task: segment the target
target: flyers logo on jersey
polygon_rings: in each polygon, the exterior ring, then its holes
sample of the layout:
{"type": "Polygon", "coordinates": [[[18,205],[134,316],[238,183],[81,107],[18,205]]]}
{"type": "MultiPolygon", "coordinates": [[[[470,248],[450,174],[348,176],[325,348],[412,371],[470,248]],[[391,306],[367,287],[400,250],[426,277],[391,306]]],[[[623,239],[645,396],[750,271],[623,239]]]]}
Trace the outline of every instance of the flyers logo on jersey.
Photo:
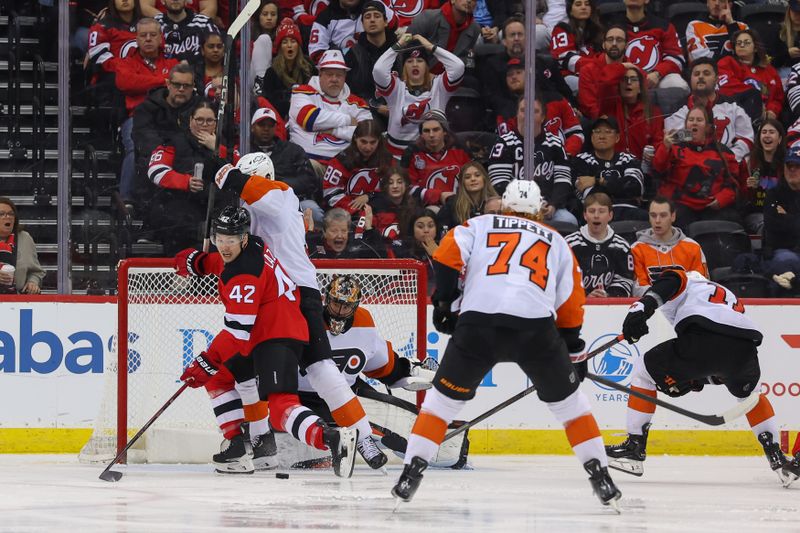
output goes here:
{"type": "Polygon", "coordinates": [[[653,36],[647,35],[643,35],[632,40],[627,44],[625,55],[629,61],[646,72],[653,70],[660,60],[660,47],[658,42],[653,36]]]}
{"type": "Polygon", "coordinates": [[[407,106],[403,111],[403,115],[401,119],[401,125],[404,126],[411,123],[419,122],[424,114],[429,110],[430,104],[430,97],[414,103],[407,106]]]}
{"type": "Polygon", "coordinates": [[[362,351],[356,348],[347,349],[331,350],[332,358],[341,373],[353,375],[358,375],[367,363],[367,355],[362,351]]]}
{"type": "Polygon", "coordinates": [[[647,268],[649,278],[652,284],[659,276],[660,278],[661,273],[667,270],[676,270],[685,271],[684,267],[680,265],[663,265],[661,266],[651,266],[647,268]]]}

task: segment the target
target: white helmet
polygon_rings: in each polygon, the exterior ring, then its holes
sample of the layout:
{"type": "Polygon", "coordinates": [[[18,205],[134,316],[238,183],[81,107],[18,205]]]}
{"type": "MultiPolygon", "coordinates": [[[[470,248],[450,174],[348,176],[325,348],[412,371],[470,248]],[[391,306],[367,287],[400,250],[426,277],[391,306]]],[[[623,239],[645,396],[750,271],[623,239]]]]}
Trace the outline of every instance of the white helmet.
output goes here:
{"type": "Polygon", "coordinates": [[[542,197],[540,189],[536,182],[531,180],[523,180],[517,179],[510,182],[506,188],[502,198],[502,210],[535,215],[540,211],[542,204],[542,197]]]}
{"type": "Polygon", "coordinates": [[[264,177],[271,180],[275,180],[274,167],[270,157],[266,153],[260,152],[252,152],[241,157],[235,167],[246,175],[256,175],[264,177]]]}

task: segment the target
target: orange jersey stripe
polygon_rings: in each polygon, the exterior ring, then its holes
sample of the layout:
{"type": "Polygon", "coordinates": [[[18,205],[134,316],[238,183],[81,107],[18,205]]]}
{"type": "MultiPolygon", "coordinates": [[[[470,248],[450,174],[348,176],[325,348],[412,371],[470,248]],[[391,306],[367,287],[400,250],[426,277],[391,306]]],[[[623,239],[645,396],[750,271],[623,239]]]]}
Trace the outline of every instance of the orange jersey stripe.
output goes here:
{"type": "Polygon", "coordinates": [[[375,327],[374,319],[368,311],[364,308],[358,307],[355,312],[354,317],[353,323],[353,327],[375,327]]]}
{"type": "Polygon", "coordinates": [[[573,288],[570,297],[558,308],[556,322],[557,327],[562,328],[570,328],[579,327],[583,325],[584,311],[583,306],[586,301],[586,297],[582,282],[582,278],[578,263],[573,253],[570,251],[573,264],[573,288]]]}
{"type": "Polygon", "coordinates": [[[268,407],[268,403],[265,401],[260,401],[256,403],[248,405],[243,405],[244,412],[246,421],[256,421],[261,420],[267,417],[269,412],[268,407]]]}
{"type": "Polygon", "coordinates": [[[775,414],[772,405],[764,394],[760,395],[759,401],[753,409],[746,414],[747,419],[751,427],[757,425],[774,416],[775,414]]]}
{"type": "Polygon", "coordinates": [[[595,417],[590,413],[569,421],[565,426],[565,433],[572,448],[584,442],[601,436],[595,417]]]}
{"type": "Polygon", "coordinates": [[[388,353],[389,353],[388,362],[383,366],[377,369],[368,372],[364,372],[364,374],[371,378],[379,379],[383,377],[388,376],[393,371],[395,364],[396,356],[390,349],[388,353]]]}
{"type": "MultiPolygon", "coordinates": [[[[449,231],[441,240],[438,248],[435,252],[433,258],[436,261],[457,271],[461,271],[464,265],[461,252],[455,239],[454,234],[455,228],[449,231]]],[[[464,226],[468,225],[465,221],[464,226]]]]}
{"type": "Polygon", "coordinates": [[[241,195],[243,201],[251,205],[259,200],[266,194],[272,190],[288,190],[289,186],[285,183],[280,181],[271,180],[258,176],[251,176],[248,180],[243,189],[241,195]]]}
{"type": "Polygon", "coordinates": [[[337,424],[341,427],[345,427],[352,426],[366,416],[363,408],[358,399],[354,397],[346,403],[337,409],[332,410],[331,414],[337,424]]]}
{"type": "MultiPolygon", "coordinates": [[[[629,394],[628,408],[644,413],[653,414],[656,409],[656,405],[629,394]]],[[[636,386],[632,386],[631,389],[649,396],[653,398],[657,398],[657,392],[654,390],[644,389],[636,386]]]]}
{"type": "Polygon", "coordinates": [[[446,433],[447,425],[444,420],[428,412],[424,411],[419,414],[412,429],[412,433],[427,439],[437,444],[441,444],[446,433]]]}

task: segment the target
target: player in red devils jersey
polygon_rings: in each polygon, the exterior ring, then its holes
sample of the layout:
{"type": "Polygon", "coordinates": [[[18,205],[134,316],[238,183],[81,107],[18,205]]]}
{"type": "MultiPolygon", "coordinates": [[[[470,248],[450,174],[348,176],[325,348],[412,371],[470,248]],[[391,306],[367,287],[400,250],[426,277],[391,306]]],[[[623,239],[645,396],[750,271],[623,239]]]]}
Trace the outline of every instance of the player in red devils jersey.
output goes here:
{"type": "MultiPolygon", "coordinates": [[[[675,398],[702,389],[706,383],[722,384],[739,400],[747,399],[760,385],[760,372],[757,350],[764,336],[745,314],[745,307],[730,290],[707,279],[697,271],[665,270],[644,295],[631,306],[623,324],[622,332],[628,342],[635,343],[649,331],[647,321],[659,306],[666,320],[676,329],[677,337],[656,345],[634,362],[631,385],[633,389],[655,398],[658,390],[675,398]]],[[[606,447],[610,467],[638,476],[642,475],[649,427],[656,405],[630,395],[628,402],[627,423],[629,435],[623,443],[606,447]]],[[[784,455],[777,440],[779,428],[773,408],[766,396],[762,394],[757,405],[746,416],[754,434],[763,448],[771,468],[786,487],[800,477],[800,458],[791,459],[784,455]]]]}
{"type": "MultiPolygon", "coordinates": [[[[251,443],[241,428],[245,412],[236,385],[257,379],[270,404],[270,422],[275,429],[285,431],[289,413],[303,408],[298,397],[298,364],[304,367],[302,353],[309,339],[309,330],[300,309],[300,292],[262,239],[248,233],[251,221],[247,209],[228,206],[214,220],[212,240],[219,251],[211,254],[192,249],[183,250],[175,257],[175,266],[179,275],[218,275],[219,294],[225,308],[224,327],[211,343],[207,351],[198,354],[180,377],[192,387],[205,386],[210,396],[217,420],[226,439],[220,453],[212,457],[218,472],[226,473],[252,473],[254,469],[251,443]]],[[[306,426],[301,441],[329,447],[332,453],[335,473],[342,477],[351,477],[358,430],[347,428],[334,429],[322,423],[306,426]]],[[[344,382],[340,373],[335,376],[344,382]]]]}

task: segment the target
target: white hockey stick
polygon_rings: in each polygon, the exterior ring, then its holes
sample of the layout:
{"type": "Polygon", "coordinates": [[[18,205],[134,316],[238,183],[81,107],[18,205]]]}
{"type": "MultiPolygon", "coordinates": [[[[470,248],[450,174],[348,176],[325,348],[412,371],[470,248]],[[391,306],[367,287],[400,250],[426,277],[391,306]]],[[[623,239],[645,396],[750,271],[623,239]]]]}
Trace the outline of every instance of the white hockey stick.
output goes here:
{"type": "MultiPolygon", "coordinates": [[[[224,129],[225,108],[227,104],[229,80],[229,74],[234,40],[243,27],[258,10],[261,0],[249,0],[242,10],[229,27],[225,39],[225,52],[223,58],[223,76],[217,118],[215,148],[214,153],[219,157],[219,150],[224,129]]],[[[205,225],[205,230],[203,246],[203,251],[208,252],[210,245],[211,221],[214,205],[216,186],[212,183],[209,191],[205,225]]]]}

